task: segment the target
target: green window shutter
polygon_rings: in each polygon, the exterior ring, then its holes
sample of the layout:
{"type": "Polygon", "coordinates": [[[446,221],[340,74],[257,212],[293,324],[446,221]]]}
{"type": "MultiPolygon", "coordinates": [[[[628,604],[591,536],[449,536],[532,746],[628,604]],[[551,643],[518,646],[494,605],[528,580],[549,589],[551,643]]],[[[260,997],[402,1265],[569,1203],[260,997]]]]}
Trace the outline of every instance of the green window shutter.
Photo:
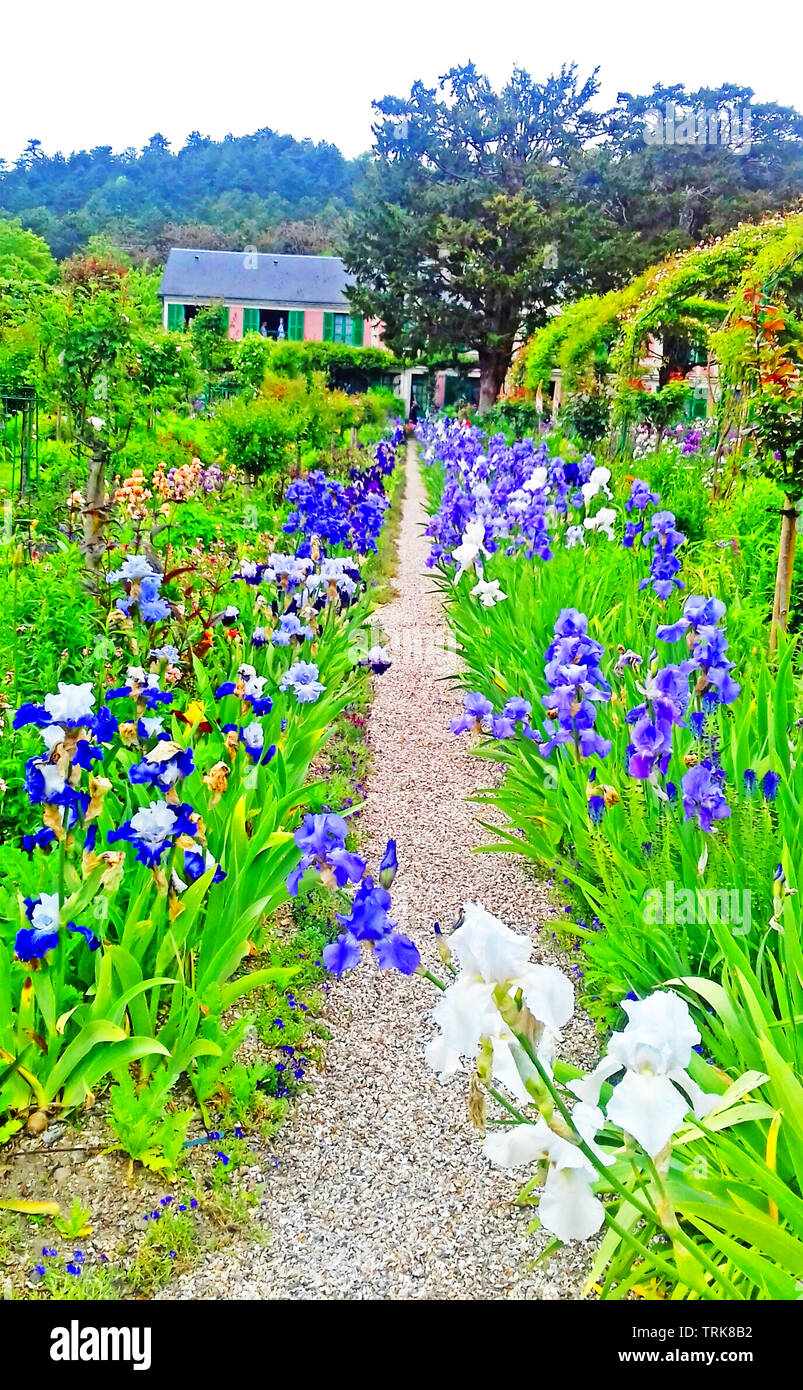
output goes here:
{"type": "Polygon", "coordinates": [[[243,334],[254,332],[259,333],[259,312],[258,308],[250,307],[245,307],[243,313],[243,334]]]}
{"type": "Polygon", "coordinates": [[[353,347],[363,347],[363,341],[364,322],[362,316],[353,315],[350,320],[351,332],[350,342],[353,347]]]}
{"type": "Polygon", "coordinates": [[[169,331],[179,331],[184,328],[185,322],[185,312],[183,304],[173,303],[169,303],[167,311],[167,326],[169,331]]]}
{"type": "Polygon", "coordinates": [[[228,334],[229,324],[229,307],[224,305],[221,308],[221,321],[222,331],[224,334],[228,334]]]}
{"type": "Polygon", "coordinates": [[[334,341],[334,313],[325,311],[323,317],[323,341],[334,341]]]}
{"type": "Polygon", "coordinates": [[[290,310],[288,317],[288,340],[301,341],[304,337],[304,311],[290,310]]]}

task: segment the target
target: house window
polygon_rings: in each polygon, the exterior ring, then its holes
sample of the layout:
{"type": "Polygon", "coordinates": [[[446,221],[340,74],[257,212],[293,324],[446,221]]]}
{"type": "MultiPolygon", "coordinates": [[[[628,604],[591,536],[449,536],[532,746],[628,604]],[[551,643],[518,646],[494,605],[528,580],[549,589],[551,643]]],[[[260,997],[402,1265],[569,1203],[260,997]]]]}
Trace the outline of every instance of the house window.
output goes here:
{"type": "Polygon", "coordinates": [[[325,312],[324,317],[323,339],[352,346],[363,346],[363,317],[339,313],[331,313],[325,312]]]}
{"type": "Polygon", "coordinates": [[[304,311],[280,309],[276,310],[249,306],[243,308],[243,335],[250,333],[258,333],[264,337],[281,340],[285,338],[292,341],[299,341],[304,339],[304,311]]]}

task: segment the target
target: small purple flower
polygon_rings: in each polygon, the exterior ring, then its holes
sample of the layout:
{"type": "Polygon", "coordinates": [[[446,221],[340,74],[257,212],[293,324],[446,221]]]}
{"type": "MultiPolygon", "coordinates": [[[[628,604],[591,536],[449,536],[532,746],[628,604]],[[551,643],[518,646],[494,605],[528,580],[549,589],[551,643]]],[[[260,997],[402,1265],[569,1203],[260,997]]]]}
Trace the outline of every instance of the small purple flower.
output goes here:
{"type": "Polygon", "coordinates": [[[386,889],[390,889],[397,875],[398,867],[395,839],[389,839],[380,866],[378,876],[381,886],[386,889]]]}

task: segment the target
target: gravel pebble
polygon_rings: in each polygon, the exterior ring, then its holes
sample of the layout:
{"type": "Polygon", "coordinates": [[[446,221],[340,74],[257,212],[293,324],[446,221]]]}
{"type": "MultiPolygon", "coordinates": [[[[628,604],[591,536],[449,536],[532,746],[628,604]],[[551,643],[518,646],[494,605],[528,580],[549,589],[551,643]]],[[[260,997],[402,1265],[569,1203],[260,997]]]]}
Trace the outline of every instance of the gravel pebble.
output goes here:
{"type": "MultiPolygon", "coordinates": [[[[468,1077],[441,1083],[424,1067],[424,1045],[435,1030],[430,1017],[436,991],[425,979],[379,971],[365,958],[359,968],[331,987],[325,1016],[332,1033],[322,1069],[315,1075],[273,1148],[260,1154],[266,1180],[266,1245],[240,1239],[173,1284],[162,1297],[177,1299],[578,1299],[588,1268],[588,1247],[565,1247],[543,1267],[534,1261],[548,1238],[526,1233],[534,1208],[513,1206],[523,1177],[490,1167],[467,1117],[468,1077]]],[[[415,454],[411,447],[399,544],[398,597],[378,614],[393,660],[392,668],[377,681],[369,729],[374,765],[361,825],[368,834],[369,865],[375,866],[389,836],[397,839],[400,872],[393,889],[394,917],[418,944],[425,964],[438,976],[444,971],[433,948],[433,921],[452,927],[465,901],[476,900],[514,927],[532,932],[535,959],[558,959],[538,930],[549,921],[548,890],[525,872],[523,859],[505,854],[471,854],[471,849],[489,839],[467,797],[488,782],[490,765],[468,755],[467,740],[452,737],[448,724],[462,703],[446,677],[455,672],[455,657],[446,650],[442,607],[426,568],[424,491],[415,454]]],[[[594,1061],[595,1033],[588,1019],[576,1015],[566,1032],[564,1054],[583,1064],[594,1061]]]]}

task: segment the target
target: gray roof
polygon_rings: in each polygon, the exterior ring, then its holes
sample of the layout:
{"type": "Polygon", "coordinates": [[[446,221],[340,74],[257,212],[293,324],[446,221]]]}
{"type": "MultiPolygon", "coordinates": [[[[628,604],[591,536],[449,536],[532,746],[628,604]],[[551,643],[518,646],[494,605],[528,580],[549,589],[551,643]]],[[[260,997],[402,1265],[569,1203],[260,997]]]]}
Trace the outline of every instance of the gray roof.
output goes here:
{"type": "Polygon", "coordinates": [[[239,252],[185,248],[172,248],[169,252],[159,291],[160,297],[192,303],[212,299],[283,307],[311,305],[343,311],[349,308],[344,289],[352,282],[340,258],[329,256],[297,255],[278,255],[245,251],[239,252]]]}

